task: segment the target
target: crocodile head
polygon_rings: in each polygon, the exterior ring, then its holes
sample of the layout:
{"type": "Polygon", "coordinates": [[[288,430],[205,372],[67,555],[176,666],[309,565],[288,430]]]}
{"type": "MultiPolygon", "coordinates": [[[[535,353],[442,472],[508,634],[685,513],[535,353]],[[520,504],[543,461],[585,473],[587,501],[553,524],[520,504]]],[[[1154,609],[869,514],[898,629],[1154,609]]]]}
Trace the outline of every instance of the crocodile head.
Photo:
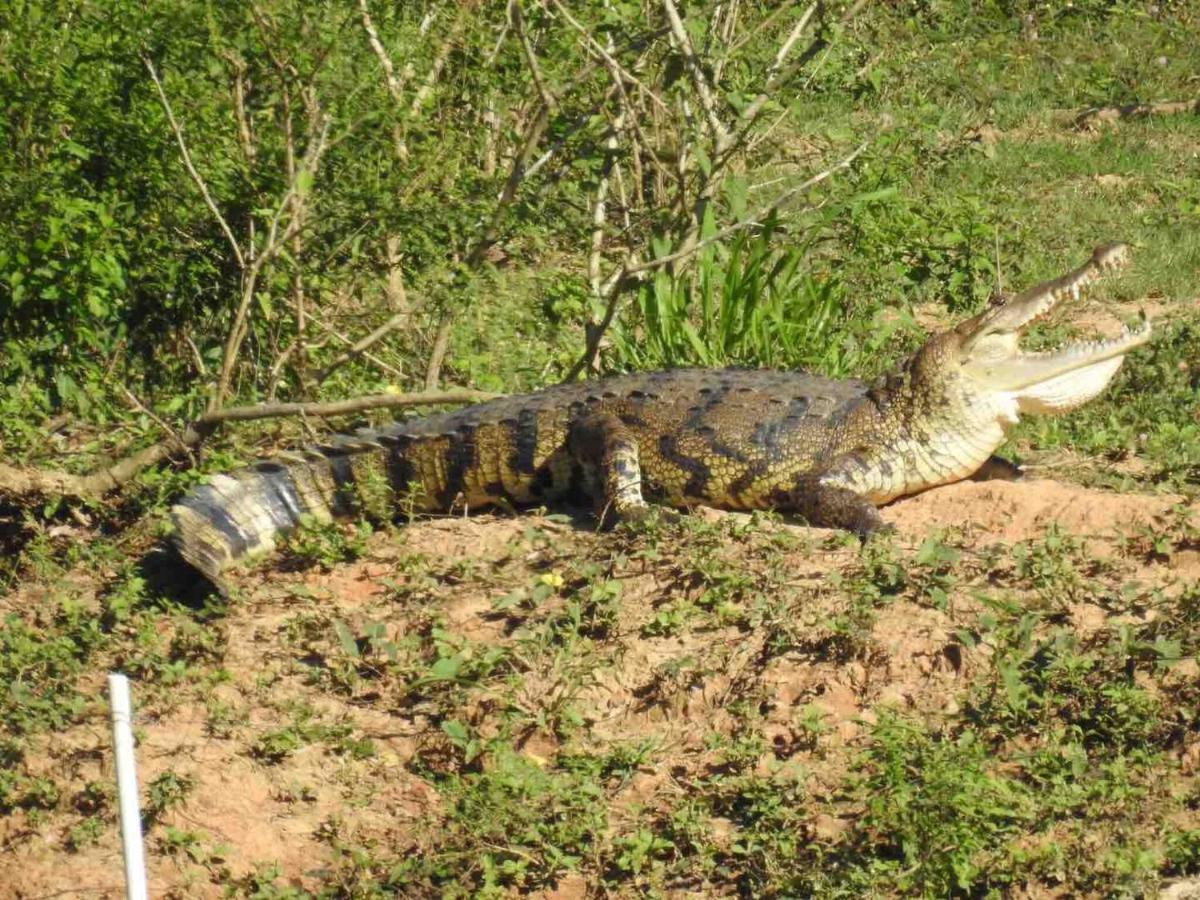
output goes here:
{"type": "Polygon", "coordinates": [[[1076,408],[1098,395],[1109,383],[1122,364],[1125,354],[1150,340],[1151,326],[1145,319],[1136,329],[1125,328],[1116,339],[1074,342],[1048,352],[1027,352],[1019,347],[1024,330],[1067,298],[1075,299],[1100,276],[1128,264],[1129,247],[1119,242],[1098,247],[1083,266],[1057,279],[1040,284],[1014,296],[1000,298],[987,309],[929,343],[930,358],[917,363],[918,369],[934,368],[943,382],[952,371],[959,396],[965,401],[1008,411],[1005,417],[1014,422],[1018,413],[1056,413],[1076,408]]]}
{"type": "Polygon", "coordinates": [[[994,302],[988,309],[947,331],[933,336],[899,373],[882,379],[869,393],[886,424],[886,437],[864,455],[863,465],[836,482],[878,502],[968,477],[984,465],[1022,413],[1057,413],[1078,407],[1102,392],[1120,367],[1125,354],[1150,340],[1148,321],[1114,339],[1071,343],[1050,352],[1024,351],[1019,345],[1025,329],[1068,297],[1075,298],[1099,276],[1126,263],[1130,251],[1125,244],[1099,246],[1085,265],[1064,276],[994,302]]]}

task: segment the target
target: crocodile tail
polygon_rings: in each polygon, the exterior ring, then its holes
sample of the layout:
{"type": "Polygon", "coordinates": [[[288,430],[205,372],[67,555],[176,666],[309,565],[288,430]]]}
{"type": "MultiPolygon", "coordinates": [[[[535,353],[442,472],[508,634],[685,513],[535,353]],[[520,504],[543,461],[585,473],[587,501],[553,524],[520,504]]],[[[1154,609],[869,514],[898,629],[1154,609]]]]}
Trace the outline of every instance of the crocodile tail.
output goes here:
{"type": "Polygon", "coordinates": [[[391,488],[387,478],[388,452],[372,435],[340,436],[334,444],[306,450],[298,454],[261,462],[229,474],[216,474],[172,507],[173,542],[182,557],[216,584],[221,572],[242,559],[274,550],[279,539],[296,528],[306,516],[321,523],[363,512],[375,515],[390,515],[391,488]],[[382,483],[388,498],[378,507],[364,510],[363,485],[382,483]],[[383,478],[367,478],[369,472],[383,478]]]}

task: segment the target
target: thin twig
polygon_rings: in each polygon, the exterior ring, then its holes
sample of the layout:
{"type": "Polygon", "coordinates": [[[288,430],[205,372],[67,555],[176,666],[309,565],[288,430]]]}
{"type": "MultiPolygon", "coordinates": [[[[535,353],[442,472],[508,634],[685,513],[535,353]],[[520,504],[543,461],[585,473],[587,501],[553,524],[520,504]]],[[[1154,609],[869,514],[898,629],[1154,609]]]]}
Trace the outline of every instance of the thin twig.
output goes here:
{"type": "Polygon", "coordinates": [[[710,245],[758,223],[771,213],[776,211],[796,196],[849,166],[870,144],[870,140],[859,145],[853,152],[833,166],[778,195],[772,202],[760,208],[745,219],[721,229],[685,251],[683,250],[624,268],[624,275],[627,277],[664,266],[692,255],[710,245]]]}
{"type": "Polygon", "coordinates": [[[792,63],[785,66],[784,63],[792,48],[821,6],[820,0],[816,1],[806,9],[781,46],[774,61],[768,70],[768,77],[761,92],[741,112],[739,132],[745,133],[757,118],[763,107],[779,87],[789,79],[815,55],[824,44],[824,38],[820,36],[792,63]]]}
{"type": "Polygon", "coordinates": [[[521,184],[526,177],[528,164],[549,123],[550,109],[543,103],[539,102],[538,109],[523,138],[522,146],[514,158],[507,178],[491,217],[483,233],[467,255],[466,260],[467,267],[473,269],[481,264],[486,254],[498,237],[500,224],[508,208],[514,200],[521,184]]]}
{"type": "MultiPolygon", "coordinates": [[[[401,370],[376,356],[368,350],[363,350],[359,355],[377,368],[400,381],[404,380],[406,376],[401,370]]],[[[353,346],[354,342],[348,337],[336,330],[333,326],[314,315],[310,314],[310,320],[324,331],[327,336],[348,347],[353,346]]]]}
{"type": "Polygon", "coordinates": [[[604,237],[604,227],[607,216],[607,201],[611,176],[618,146],[618,138],[624,126],[625,112],[622,104],[604,142],[604,157],[592,211],[592,229],[588,268],[589,281],[594,294],[599,298],[601,287],[600,271],[604,237]]]}
{"type": "Polygon", "coordinates": [[[415,117],[422,107],[435,86],[466,21],[472,15],[477,0],[465,0],[459,6],[458,14],[438,52],[430,69],[421,85],[415,93],[409,109],[409,118],[415,117]]]}
{"type": "Polygon", "coordinates": [[[580,22],[572,16],[570,12],[560,0],[541,0],[544,9],[547,2],[552,2],[555,7],[572,28],[580,34],[587,46],[601,58],[612,70],[617,72],[622,79],[638,88],[644,95],[648,97],[662,110],[669,113],[670,109],[663,99],[620,64],[618,60],[604,48],[580,22]]]}
{"type": "Polygon", "coordinates": [[[196,368],[197,374],[202,378],[207,378],[208,371],[201,354],[197,346],[189,334],[182,337],[191,352],[193,362],[196,368]]]}
{"type": "Polygon", "coordinates": [[[256,150],[251,129],[250,120],[246,110],[245,101],[246,88],[245,84],[246,64],[241,58],[231,52],[221,54],[234,70],[234,85],[233,94],[236,120],[238,128],[238,138],[248,165],[253,166],[256,159],[256,150]]]}
{"type": "Polygon", "coordinates": [[[184,442],[178,432],[152,411],[131,391],[125,386],[121,385],[122,390],[131,406],[137,411],[145,415],[172,439],[177,443],[179,449],[188,454],[190,460],[195,463],[191,450],[184,442]]]}
{"type": "Polygon", "coordinates": [[[180,126],[174,115],[173,111],[157,72],[148,55],[142,55],[142,60],[156,88],[160,101],[166,114],[181,152],[186,169],[201,192],[206,204],[216,219],[231,247],[240,269],[246,269],[246,263],[241,249],[226,220],[213,199],[204,180],[194,165],[180,126]]]}
{"type": "Polygon", "coordinates": [[[351,345],[348,349],[320,371],[316,376],[317,382],[323,382],[337,369],[361,355],[368,349],[388,334],[405,324],[410,316],[406,310],[395,314],[377,328],[351,345]]]}

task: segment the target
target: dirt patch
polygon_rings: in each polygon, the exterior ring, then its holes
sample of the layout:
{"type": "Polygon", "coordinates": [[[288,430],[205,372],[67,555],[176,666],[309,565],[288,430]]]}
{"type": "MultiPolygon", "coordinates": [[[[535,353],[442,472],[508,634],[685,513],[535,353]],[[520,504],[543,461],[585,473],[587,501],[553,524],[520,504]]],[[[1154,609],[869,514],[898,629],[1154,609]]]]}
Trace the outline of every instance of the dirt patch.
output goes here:
{"type": "Polygon", "coordinates": [[[1174,495],[1148,495],[1111,493],[1043,479],[1024,479],[1016,482],[960,482],[895,502],[883,510],[883,517],[907,539],[919,539],[932,529],[960,529],[973,544],[1027,541],[1045,533],[1049,526],[1056,524],[1072,533],[1109,543],[1119,535],[1131,535],[1138,527],[1148,525],[1183,499],[1174,495]]]}

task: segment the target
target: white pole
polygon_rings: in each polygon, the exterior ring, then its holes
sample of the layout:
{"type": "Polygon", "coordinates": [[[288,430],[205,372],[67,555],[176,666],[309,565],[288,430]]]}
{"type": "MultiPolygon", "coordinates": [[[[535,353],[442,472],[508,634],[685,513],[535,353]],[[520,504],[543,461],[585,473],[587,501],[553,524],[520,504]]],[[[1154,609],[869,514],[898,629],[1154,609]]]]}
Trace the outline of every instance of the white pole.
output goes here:
{"type": "Polygon", "coordinates": [[[127,678],[121,674],[109,674],[108,678],[116,769],[127,900],[147,900],[147,890],[131,718],[131,703],[127,678]]]}

